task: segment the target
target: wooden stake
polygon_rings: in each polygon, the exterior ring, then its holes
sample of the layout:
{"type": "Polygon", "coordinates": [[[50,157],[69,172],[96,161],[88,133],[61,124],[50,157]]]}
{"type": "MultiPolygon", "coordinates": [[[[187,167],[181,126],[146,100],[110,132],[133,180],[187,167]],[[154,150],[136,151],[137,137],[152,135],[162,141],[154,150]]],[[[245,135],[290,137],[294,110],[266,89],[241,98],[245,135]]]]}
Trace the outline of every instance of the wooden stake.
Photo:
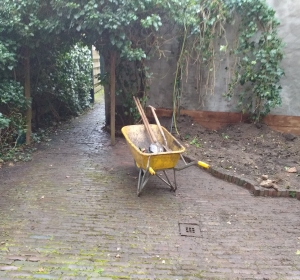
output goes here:
{"type": "Polygon", "coordinates": [[[110,119],[111,135],[111,145],[115,145],[115,70],[116,56],[115,52],[111,52],[110,63],[110,91],[111,99],[110,97],[111,103],[111,115],[110,119]]]}
{"type": "MultiPolygon", "coordinates": [[[[30,100],[31,95],[30,90],[30,60],[28,47],[25,52],[25,58],[24,65],[25,67],[24,71],[25,75],[24,90],[25,97],[29,102],[30,100]]],[[[28,146],[31,142],[32,124],[31,126],[32,112],[32,108],[31,103],[27,110],[26,117],[26,125],[27,129],[26,134],[26,144],[28,144],[28,146]]]]}

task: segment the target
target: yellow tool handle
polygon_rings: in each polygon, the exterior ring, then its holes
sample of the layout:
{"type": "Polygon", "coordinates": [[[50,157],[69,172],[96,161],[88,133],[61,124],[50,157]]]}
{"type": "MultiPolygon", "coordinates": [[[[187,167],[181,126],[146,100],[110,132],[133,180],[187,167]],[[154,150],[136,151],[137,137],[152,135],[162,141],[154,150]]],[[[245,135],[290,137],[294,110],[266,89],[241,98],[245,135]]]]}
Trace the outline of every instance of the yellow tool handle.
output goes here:
{"type": "Polygon", "coordinates": [[[210,167],[207,163],[200,161],[198,161],[198,165],[201,167],[208,169],[210,167]]]}
{"type": "Polygon", "coordinates": [[[155,172],[150,166],[148,170],[151,175],[155,175],[155,172]]]}

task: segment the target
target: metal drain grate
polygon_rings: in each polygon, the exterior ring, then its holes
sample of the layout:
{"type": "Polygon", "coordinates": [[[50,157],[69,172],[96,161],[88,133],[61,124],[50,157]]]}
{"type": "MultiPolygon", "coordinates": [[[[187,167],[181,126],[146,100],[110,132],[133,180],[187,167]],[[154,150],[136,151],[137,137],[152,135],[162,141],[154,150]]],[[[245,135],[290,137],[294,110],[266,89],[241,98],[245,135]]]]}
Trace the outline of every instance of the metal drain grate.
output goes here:
{"type": "Polygon", "coordinates": [[[179,223],[179,228],[181,237],[182,236],[199,236],[201,235],[199,225],[197,224],[191,224],[183,223],[179,223]]]}

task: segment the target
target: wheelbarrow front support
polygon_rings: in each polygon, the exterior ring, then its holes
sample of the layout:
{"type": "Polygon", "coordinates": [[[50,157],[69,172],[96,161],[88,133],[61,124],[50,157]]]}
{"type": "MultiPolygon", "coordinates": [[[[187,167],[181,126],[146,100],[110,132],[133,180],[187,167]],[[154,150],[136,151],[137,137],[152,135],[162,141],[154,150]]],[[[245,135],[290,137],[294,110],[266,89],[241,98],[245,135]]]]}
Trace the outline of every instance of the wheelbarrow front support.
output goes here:
{"type": "MultiPolygon", "coordinates": [[[[139,169],[139,173],[137,191],[137,195],[139,196],[149,179],[151,175],[155,175],[162,181],[170,187],[170,191],[174,191],[174,193],[177,189],[176,175],[176,171],[180,171],[182,170],[190,167],[196,165],[200,166],[204,168],[209,168],[209,165],[200,161],[195,161],[188,163],[186,163],[186,162],[182,156],[185,165],[181,167],[177,167],[171,168],[173,171],[174,180],[174,184],[172,184],[165,170],[159,170],[155,171],[150,167],[148,167],[145,171],[141,168],[139,169]],[[157,172],[163,172],[165,176],[165,178],[164,178],[157,172]]],[[[150,161],[150,156],[148,162],[149,163],[150,161]]]]}

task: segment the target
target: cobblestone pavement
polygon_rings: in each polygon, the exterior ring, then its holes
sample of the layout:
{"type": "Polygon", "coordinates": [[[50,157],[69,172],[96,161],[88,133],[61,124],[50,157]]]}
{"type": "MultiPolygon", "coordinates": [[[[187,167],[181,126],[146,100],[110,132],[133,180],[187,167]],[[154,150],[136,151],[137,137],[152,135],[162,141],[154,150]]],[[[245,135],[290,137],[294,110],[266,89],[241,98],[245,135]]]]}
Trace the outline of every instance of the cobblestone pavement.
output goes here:
{"type": "Polygon", "coordinates": [[[50,142],[42,144],[29,163],[23,163],[0,170],[0,279],[109,279],[288,279],[300,279],[300,205],[297,199],[252,197],[247,190],[212,177],[207,173],[196,167],[192,167],[179,172],[177,177],[179,187],[176,194],[169,192],[168,187],[155,177],[151,178],[141,196],[136,196],[137,174],[132,159],[124,139],[118,138],[115,146],[111,148],[109,135],[102,131],[104,110],[103,104],[97,104],[95,109],[63,126],[50,142]],[[193,223],[199,225],[201,231],[198,237],[180,236],[179,223],[193,223]]]}

